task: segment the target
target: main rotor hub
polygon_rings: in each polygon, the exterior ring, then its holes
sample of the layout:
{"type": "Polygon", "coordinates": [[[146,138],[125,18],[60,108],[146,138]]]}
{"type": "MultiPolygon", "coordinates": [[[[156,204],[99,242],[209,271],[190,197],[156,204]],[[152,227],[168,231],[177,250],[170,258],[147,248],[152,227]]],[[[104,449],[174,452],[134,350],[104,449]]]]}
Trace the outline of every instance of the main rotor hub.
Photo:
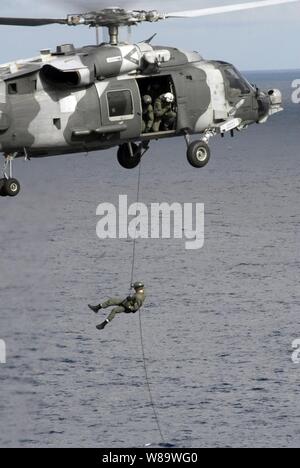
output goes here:
{"type": "Polygon", "coordinates": [[[162,19],[165,19],[165,15],[161,14],[155,10],[150,11],[138,10],[129,11],[119,8],[108,8],[98,12],[93,12],[82,14],[67,15],[67,22],[69,26],[86,25],[93,27],[104,27],[108,28],[110,39],[110,45],[117,45],[118,41],[119,27],[129,27],[144,22],[156,22],[162,19]]]}
{"type": "Polygon", "coordinates": [[[165,18],[165,15],[161,14],[155,10],[150,11],[138,10],[127,11],[127,10],[119,8],[108,8],[97,12],[91,12],[83,14],[78,14],[68,15],[67,18],[68,24],[76,26],[82,24],[88,25],[92,27],[98,26],[103,27],[116,26],[128,26],[135,25],[142,22],[155,22],[165,18]]]}

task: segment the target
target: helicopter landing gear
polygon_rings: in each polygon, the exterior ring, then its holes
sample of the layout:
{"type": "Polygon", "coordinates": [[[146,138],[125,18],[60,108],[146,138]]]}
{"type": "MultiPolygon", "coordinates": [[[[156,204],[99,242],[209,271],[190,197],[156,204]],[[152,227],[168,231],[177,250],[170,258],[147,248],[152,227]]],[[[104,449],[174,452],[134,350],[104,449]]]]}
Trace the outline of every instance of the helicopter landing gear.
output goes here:
{"type": "Polygon", "coordinates": [[[206,142],[199,140],[201,141],[196,141],[191,143],[188,148],[187,153],[187,157],[190,164],[195,168],[201,168],[205,167],[208,163],[210,159],[211,152],[209,147],[206,142]]]}
{"type": "Polygon", "coordinates": [[[133,169],[137,167],[140,163],[142,158],[149,148],[149,142],[143,142],[138,145],[134,143],[127,143],[120,146],[117,155],[119,164],[126,169],[133,169]]]}
{"type": "Polygon", "coordinates": [[[18,180],[13,178],[13,173],[12,169],[14,156],[10,155],[5,155],[5,162],[3,170],[3,176],[4,176],[0,181],[0,196],[4,197],[8,196],[10,197],[14,197],[18,195],[21,189],[21,188],[20,184],[18,180]]]}
{"type": "Polygon", "coordinates": [[[21,187],[19,182],[17,179],[9,178],[11,179],[7,179],[4,185],[4,191],[7,196],[14,197],[18,195],[21,189],[21,187]]]}
{"type": "Polygon", "coordinates": [[[211,151],[208,144],[211,137],[215,135],[213,131],[207,131],[204,135],[203,139],[198,141],[190,142],[190,138],[188,134],[185,135],[187,146],[187,158],[189,163],[195,168],[203,168],[209,163],[211,155],[211,151]]]}

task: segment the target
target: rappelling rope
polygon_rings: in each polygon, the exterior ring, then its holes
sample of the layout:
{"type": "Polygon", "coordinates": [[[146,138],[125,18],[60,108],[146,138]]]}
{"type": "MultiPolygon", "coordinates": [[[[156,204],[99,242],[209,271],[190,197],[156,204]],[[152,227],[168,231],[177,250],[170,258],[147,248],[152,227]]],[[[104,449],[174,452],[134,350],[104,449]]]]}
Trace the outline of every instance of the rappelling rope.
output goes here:
{"type": "Polygon", "coordinates": [[[163,444],[165,444],[165,441],[160,422],[158,414],[155,403],[153,397],[149,378],[146,359],[144,343],[143,338],[142,315],[140,312],[139,317],[140,335],[141,341],[141,345],[145,375],[146,382],[148,390],[149,395],[149,399],[153,412],[157,427],[159,433],[163,444]]]}
{"type": "MultiPolygon", "coordinates": [[[[164,445],[165,443],[165,439],[162,431],[158,414],[154,400],[151,388],[148,371],[147,364],[147,360],[146,356],[143,336],[142,317],[141,310],[139,316],[139,321],[140,337],[142,354],[144,370],[145,374],[146,385],[148,390],[150,404],[152,408],[154,417],[157,427],[159,434],[164,445]]],[[[136,255],[137,233],[137,226],[135,229],[135,234],[133,242],[132,268],[131,275],[131,283],[130,288],[134,280],[135,264],[136,255]]],[[[136,199],[138,204],[140,200],[141,183],[141,179],[142,171],[141,173],[142,165],[142,161],[139,165],[138,179],[137,192],[137,197],[136,199]]]]}
{"type": "MultiPolygon", "coordinates": [[[[132,284],[134,280],[135,263],[136,253],[137,230],[137,225],[135,228],[135,234],[133,242],[133,246],[132,263],[131,278],[130,291],[132,288],[132,284]]],[[[140,200],[141,180],[141,169],[142,163],[141,161],[139,165],[138,178],[137,192],[136,203],[138,204],[140,200]]]]}

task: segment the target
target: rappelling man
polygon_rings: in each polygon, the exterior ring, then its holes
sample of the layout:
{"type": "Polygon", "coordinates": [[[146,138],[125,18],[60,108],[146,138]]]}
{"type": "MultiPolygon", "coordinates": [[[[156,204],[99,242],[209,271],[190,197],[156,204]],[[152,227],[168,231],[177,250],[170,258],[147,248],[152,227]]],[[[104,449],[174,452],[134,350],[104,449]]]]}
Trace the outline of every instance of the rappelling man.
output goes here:
{"type": "Polygon", "coordinates": [[[110,307],[115,307],[104,322],[97,326],[97,330],[103,330],[115,317],[118,314],[124,313],[129,314],[134,314],[138,312],[141,308],[145,302],[146,296],[145,286],[143,282],[137,282],[131,285],[135,292],[133,295],[129,296],[125,299],[119,298],[111,298],[104,302],[96,306],[89,305],[89,307],[93,312],[98,313],[102,309],[106,309],[110,307]]]}

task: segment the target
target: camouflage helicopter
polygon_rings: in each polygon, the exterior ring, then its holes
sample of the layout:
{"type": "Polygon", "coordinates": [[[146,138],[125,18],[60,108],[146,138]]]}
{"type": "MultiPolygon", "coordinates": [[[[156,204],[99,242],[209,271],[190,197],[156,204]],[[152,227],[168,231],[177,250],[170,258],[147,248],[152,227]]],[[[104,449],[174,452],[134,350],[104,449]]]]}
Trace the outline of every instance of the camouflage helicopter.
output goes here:
{"type": "Polygon", "coordinates": [[[100,11],[68,15],[65,19],[23,18],[0,18],[0,24],[8,26],[40,26],[52,24],[59,24],[72,26],[85,25],[96,28],[108,28],[109,42],[77,49],[71,44],[58,45],[56,51],[42,50],[39,57],[0,65],[0,149],[4,155],[5,161],[0,187],[1,196],[17,196],[20,190],[20,182],[12,176],[13,159],[23,157],[27,159],[92,151],[118,147],[118,161],[123,168],[132,169],[138,166],[151,141],[179,136],[186,139],[188,160],[194,168],[202,168],[210,161],[209,141],[212,137],[246,129],[250,124],[266,122],[270,116],[282,110],[282,95],[278,89],[263,91],[250,84],[233,65],[225,62],[204,60],[198,52],[187,52],[169,47],[152,45],[154,36],[138,45],[119,41],[119,28],[147,22],[153,23],[171,18],[191,18],[296,2],[300,0],[262,0],[250,3],[171,13],[161,13],[157,11],[129,10],[121,8],[106,8],[100,11]],[[173,96],[170,106],[175,117],[168,125],[162,120],[156,127],[145,129],[143,123],[144,107],[143,98],[146,94],[154,104],[162,96],[173,96]],[[191,141],[191,135],[201,134],[200,140],[191,141]]]}

